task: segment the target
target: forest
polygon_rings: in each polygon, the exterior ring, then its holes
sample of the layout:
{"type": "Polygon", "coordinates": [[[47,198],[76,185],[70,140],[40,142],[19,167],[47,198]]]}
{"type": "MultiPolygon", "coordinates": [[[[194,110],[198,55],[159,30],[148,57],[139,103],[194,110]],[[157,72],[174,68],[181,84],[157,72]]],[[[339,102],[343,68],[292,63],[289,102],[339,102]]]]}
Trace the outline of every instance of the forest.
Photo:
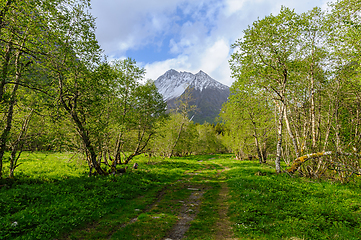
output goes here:
{"type": "Polygon", "coordinates": [[[8,0],[0,3],[0,39],[1,49],[0,100],[1,104],[0,141],[0,178],[15,176],[16,169],[21,163],[21,154],[26,151],[75,152],[83,157],[89,168],[89,175],[105,175],[115,170],[117,165],[128,164],[135,156],[143,154],[166,157],[216,153],[233,153],[237,159],[256,159],[261,163],[271,160],[275,162],[275,172],[295,173],[312,178],[332,177],[344,181],[361,174],[359,161],[361,136],[360,56],[361,30],[360,2],[356,0],[342,0],[331,4],[326,12],[317,7],[300,15],[284,6],[280,12],[255,21],[232,46],[234,50],[229,61],[234,81],[229,99],[222,109],[217,124],[194,124],[190,119],[190,113],[195,110],[189,103],[193,97],[185,94],[178,104],[177,110],[168,112],[164,101],[151,80],[144,79],[146,69],[138,67],[134,59],[108,61],[96,39],[94,17],[89,13],[90,1],[86,0],[77,1],[43,0],[20,1],[8,0]]]}
{"type": "Polygon", "coordinates": [[[90,14],[91,0],[1,0],[0,6],[0,239],[257,239],[359,239],[361,224],[360,166],[361,149],[361,0],[339,0],[330,4],[327,11],[316,8],[300,14],[284,6],[277,15],[270,15],[256,21],[245,30],[240,29],[240,38],[233,44],[229,64],[234,81],[228,101],[223,105],[216,124],[192,122],[192,115],[197,110],[188,91],[178,100],[176,110],[169,110],[153,81],[145,78],[145,70],[131,58],[108,61],[95,36],[95,18],[90,14]]]}

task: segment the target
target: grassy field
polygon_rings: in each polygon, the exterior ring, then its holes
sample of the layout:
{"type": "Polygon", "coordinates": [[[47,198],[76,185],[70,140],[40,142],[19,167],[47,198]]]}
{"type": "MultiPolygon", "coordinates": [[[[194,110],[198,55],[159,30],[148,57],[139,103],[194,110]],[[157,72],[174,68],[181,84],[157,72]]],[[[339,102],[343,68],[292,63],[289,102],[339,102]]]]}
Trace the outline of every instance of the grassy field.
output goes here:
{"type": "Polygon", "coordinates": [[[209,155],[167,159],[153,158],[137,157],[140,168],[119,176],[87,177],[87,168],[78,157],[68,153],[23,153],[20,167],[15,172],[16,180],[4,179],[0,181],[0,239],[163,239],[180,233],[187,239],[220,239],[225,236],[235,239],[360,239],[361,229],[361,191],[359,182],[344,184],[304,179],[275,174],[272,167],[268,165],[260,165],[256,162],[234,160],[231,155],[209,155]],[[180,224],[184,214],[191,218],[186,224],[180,224]]]}

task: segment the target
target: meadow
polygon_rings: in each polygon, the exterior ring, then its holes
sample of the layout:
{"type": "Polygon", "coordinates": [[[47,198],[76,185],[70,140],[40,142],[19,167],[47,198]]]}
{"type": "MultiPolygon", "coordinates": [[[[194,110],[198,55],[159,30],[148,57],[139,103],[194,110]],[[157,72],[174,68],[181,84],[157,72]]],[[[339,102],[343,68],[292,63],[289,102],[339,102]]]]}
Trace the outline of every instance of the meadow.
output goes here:
{"type": "Polygon", "coordinates": [[[0,184],[0,239],[163,239],[170,235],[180,220],[180,213],[187,212],[192,218],[184,232],[184,239],[222,239],[220,223],[229,225],[229,237],[236,239],[359,239],[361,228],[361,208],[360,184],[358,180],[345,184],[332,181],[313,180],[280,174],[275,174],[272,164],[261,165],[255,161],[239,161],[234,159],[232,155],[206,155],[167,159],[138,156],[134,161],[139,162],[139,169],[129,169],[124,175],[87,177],[88,169],[79,156],[68,153],[46,153],[24,153],[20,160],[21,164],[15,172],[15,179],[1,179],[0,184]],[[188,200],[197,192],[199,199],[188,200]],[[224,221],[223,211],[229,221],[224,221]],[[226,197],[221,197],[226,189],[226,197]]]}

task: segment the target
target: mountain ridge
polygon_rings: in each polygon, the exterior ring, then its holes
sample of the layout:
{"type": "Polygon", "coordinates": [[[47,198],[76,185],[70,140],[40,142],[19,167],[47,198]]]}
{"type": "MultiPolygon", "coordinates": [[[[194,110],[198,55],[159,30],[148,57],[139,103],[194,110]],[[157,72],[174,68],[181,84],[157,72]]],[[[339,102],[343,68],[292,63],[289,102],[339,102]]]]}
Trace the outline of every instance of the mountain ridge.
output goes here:
{"type": "Polygon", "coordinates": [[[154,82],[159,91],[163,96],[165,101],[181,96],[188,87],[192,87],[196,90],[200,90],[201,91],[205,88],[218,88],[224,90],[229,88],[229,87],[217,81],[212,78],[207,74],[201,70],[197,74],[193,74],[189,72],[179,72],[173,69],[171,69],[162,75],[154,82]]]}
{"type": "Polygon", "coordinates": [[[188,87],[192,98],[191,105],[196,105],[198,110],[194,116],[193,121],[197,123],[202,123],[206,121],[210,123],[215,123],[218,115],[222,107],[222,104],[227,101],[230,93],[229,87],[217,81],[201,70],[195,74],[188,72],[179,72],[173,69],[170,69],[158,78],[154,83],[158,90],[158,92],[162,94],[164,99],[167,103],[169,109],[176,108],[176,102],[185,92],[188,87]]]}

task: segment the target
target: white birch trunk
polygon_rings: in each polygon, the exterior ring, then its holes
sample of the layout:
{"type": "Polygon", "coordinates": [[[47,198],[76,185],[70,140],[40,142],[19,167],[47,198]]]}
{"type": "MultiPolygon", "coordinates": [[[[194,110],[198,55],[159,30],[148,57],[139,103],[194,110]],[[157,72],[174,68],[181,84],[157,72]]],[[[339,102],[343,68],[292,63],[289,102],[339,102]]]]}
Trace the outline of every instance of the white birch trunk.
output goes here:
{"type": "Polygon", "coordinates": [[[283,120],[284,106],[282,103],[282,108],[279,108],[279,114],[277,124],[277,135],[278,137],[276,154],[276,158],[275,162],[276,172],[279,173],[281,172],[281,168],[280,163],[282,148],[282,134],[283,120]]]}

